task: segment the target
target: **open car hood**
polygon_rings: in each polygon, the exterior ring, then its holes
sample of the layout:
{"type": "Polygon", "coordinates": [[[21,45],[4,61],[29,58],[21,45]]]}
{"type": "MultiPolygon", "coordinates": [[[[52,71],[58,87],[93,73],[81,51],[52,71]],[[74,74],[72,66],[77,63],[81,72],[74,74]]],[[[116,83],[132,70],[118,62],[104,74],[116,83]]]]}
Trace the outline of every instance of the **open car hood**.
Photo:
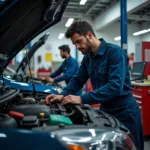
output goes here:
{"type": "Polygon", "coordinates": [[[28,0],[5,0],[0,6],[0,21],[1,19],[0,28],[0,76],[4,70],[9,63],[23,47],[29,43],[32,39],[45,30],[50,27],[57,23],[61,20],[63,13],[69,1],[70,0],[38,0],[34,1],[28,0]]]}

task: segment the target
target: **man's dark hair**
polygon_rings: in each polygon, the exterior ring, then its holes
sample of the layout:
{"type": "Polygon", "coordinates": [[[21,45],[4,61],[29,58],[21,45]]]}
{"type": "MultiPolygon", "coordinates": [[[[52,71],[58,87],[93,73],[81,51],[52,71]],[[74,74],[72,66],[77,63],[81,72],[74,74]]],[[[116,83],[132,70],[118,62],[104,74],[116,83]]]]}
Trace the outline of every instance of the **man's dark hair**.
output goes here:
{"type": "Polygon", "coordinates": [[[96,37],[93,29],[91,25],[86,21],[76,20],[78,21],[73,22],[72,24],[68,29],[65,34],[66,38],[68,38],[73,37],[71,36],[75,33],[79,33],[78,34],[86,36],[87,32],[89,31],[90,32],[96,37]]]}
{"type": "Polygon", "coordinates": [[[67,54],[70,54],[70,49],[68,45],[63,45],[59,46],[59,49],[65,52],[65,51],[69,53],[67,54]]]}

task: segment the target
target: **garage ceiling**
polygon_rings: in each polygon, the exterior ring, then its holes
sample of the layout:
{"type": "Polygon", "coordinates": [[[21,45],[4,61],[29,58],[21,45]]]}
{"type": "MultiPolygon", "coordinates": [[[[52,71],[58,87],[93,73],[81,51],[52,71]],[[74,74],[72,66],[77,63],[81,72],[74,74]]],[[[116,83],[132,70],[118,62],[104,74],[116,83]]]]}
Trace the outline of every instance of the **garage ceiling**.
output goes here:
{"type": "Polygon", "coordinates": [[[131,21],[138,23],[150,22],[150,0],[148,4],[147,3],[141,6],[134,10],[129,14],[128,15],[128,20],[131,21]]]}
{"type": "MultiPolygon", "coordinates": [[[[121,0],[86,0],[88,1],[84,4],[86,5],[80,5],[80,0],[70,0],[70,1],[65,11],[63,16],[64,18],[68,18],[72,17],[76,19],[80,19],[85,17],[89,17],[93,19],[108,10],[111,6],[120,1],[121,0]]],[[[128,13],[128,20],[131,22],[137,23],[150,22],[150,0],[148,5],[146,2],[144,6],[144,4],[138,7],[132,11],[133,12],[128,13]]],[[[119,18],[118,21],[120,20],[119,18]]]]}
{"type": "Polygon", "coordinates": [[[85,17],[86,16],[91,17],[93,19],[97,16],[104,12],[105,10],[106,12],[108,8],[116,2],[119,0],[86,0],[88,1],[84,4],[86,5],[80,5],[80,0],[70,0],[70,1],[67,7],[63,16],[64,17],[72,17],[76,18],[76,19],[85,17]]]}

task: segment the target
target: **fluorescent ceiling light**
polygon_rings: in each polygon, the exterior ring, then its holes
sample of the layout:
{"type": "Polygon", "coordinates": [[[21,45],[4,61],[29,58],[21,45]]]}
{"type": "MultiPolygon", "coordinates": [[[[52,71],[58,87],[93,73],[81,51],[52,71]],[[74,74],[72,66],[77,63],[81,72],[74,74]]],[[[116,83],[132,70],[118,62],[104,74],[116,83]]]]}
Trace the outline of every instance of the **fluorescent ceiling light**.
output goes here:
{"type": "Polygon", "coordinates": [[[114,40],[117,41],[121,40],[121,37],[119,36],[117,37],[115,37],[114,40]]]}
{"type": "Polygon", "coordinates": [[[62,39],[64,37],[64,33],[60,33],[58,37],[58,39],[62,39]]]}
{"type": "Polygon", "coordinates": [[[73,23],[74,19],[75,18],[69,18],[65,25],[67,27],[68,27],[73,23]]]}
{"type": "Polygon", "coordinates": [[[85,4],[87,0],[81,0],[80,3],[80,5],[85,5],[85,4]]]}
{"type": "Polygon", "coordinates": [[[134,36],[140,35],[145,33],[150,32],[150,29],[147,29],[143,30],[133,33],[134,36]]]}

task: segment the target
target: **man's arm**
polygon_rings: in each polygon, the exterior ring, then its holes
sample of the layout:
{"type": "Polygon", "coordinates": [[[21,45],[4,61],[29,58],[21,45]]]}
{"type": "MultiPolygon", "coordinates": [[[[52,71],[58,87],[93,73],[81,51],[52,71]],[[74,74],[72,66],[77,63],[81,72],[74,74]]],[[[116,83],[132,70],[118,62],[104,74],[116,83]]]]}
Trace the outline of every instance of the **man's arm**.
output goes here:
{"type": "Polygon", "coordinates": [[[77,69],[77,65],[73,62],[69,62],[66,67],[67,67],[66,70],[65,74],[64,72],[63,75],[60,76],[54,79],[55,84],[57,82],[59,82],[65,80],[69,79],[68,80],[73,76],[73,75],[76,71],[77,69]]]}
{"type": "Polygon", "coordinates": [[[49,77],[53,78],[56,77],[62,73],[63,69],[63,63],[56,71],[52,73],[49,77]]]}
{"type": "Polygon", "coordinates": [[[69,94],[74,94],[81,89],[88,79],[89,78],[85,62],[86,57],[84,57],[82,61],[81,65],[77,74],[73,76],[68,84],[64,89],[61,94],[65,96],[69,94]]]}
{"type": "Polygon", "coordinates": [[[108,79],[108,83],[105,85],[91,92],[81,95],[82,103],[90,104],[97,103],[103,103],[103,102],[108,100],[116,96],[119,96],[123,88],[126,74],[127,72],[127,60],[125,55],[122,49],[120,48],[119,48],[112,50],[110,53],[109,66],[108,79]]]}

